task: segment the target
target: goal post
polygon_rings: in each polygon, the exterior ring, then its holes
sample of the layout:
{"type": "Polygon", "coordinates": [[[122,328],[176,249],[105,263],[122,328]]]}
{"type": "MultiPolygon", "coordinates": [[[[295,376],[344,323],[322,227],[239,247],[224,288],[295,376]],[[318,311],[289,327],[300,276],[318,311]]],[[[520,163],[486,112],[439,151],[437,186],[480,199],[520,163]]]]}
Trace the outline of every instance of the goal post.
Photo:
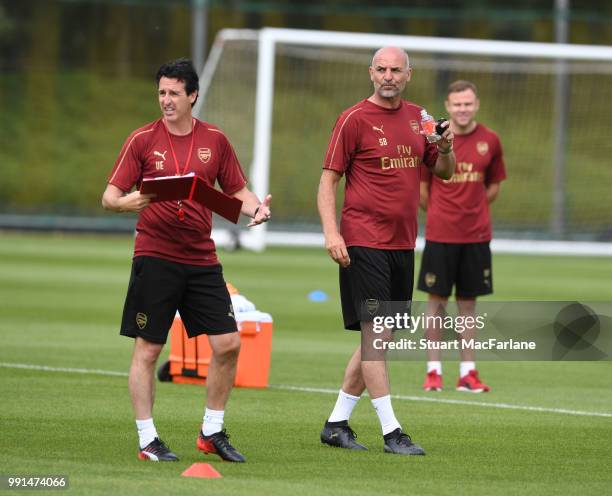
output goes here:
{"type": "Polygon", "coordinates": [[[324,149],[335,118],[345,108],[369,95],[367,68],[372,52],[381,46],[394,45],[407,49],[416,73],[407,88],[405,97],[441,114],[446,83],[458,78],[474,80],[480,91],[483,122],[498,131],[505,149],[509,180],[503,187],[502,197],[493,210],[494,227],[501,228],[504,235],[535,240],[552,236],[550,228],[568,208],[567,239],[605,240],[609,234],[612,239],[612,221],[604,204],[608,195],[606,183],[612,184],[612,168],[604,169],[612,150],[604,128],[612,108],[612,48],[604,46],[500,41],[268,28],[259,31],[225,30],[219,33],[203,73],[201,97],[194,112],[224,128],[224,121],[231,120],[236,127],[227,130],[231,141],[241,141],[240,161],[247,165],[252,189],[261,198],[268,194],[272,177],[274,220],[286,228],[285,234],[269,232],[266,224],[240,234],[241,245],[258,250],[283,235],[283,244],[311,244],[317,238],[316,187],[313,178],[319,174],[324,149]],[[553,107],[554,79],[560,70],[569,71],[572,101],[566,103],[570,122],[568,150],[569,168],[567,187],[553,184],[553,107]],[[242,44],[242,54],[230,54],[230,46],[242,44]],[[241,110],[229,108],[237,100],[242,102],[241,110]],[[566,198],[570,204],[559,207],[559,198],[566,198]],[[225,74],[221,68],[225,60],[231,68],[225,74]],[[231,78],[237,71],[243,74],[238,81],[231,78]],[[224,112],[242,112],[240,115],[223,116],[224,112]],[[236,56],[235,66],[228,60],[236,56]],[[582,165],[584,177],[579,178],[582,165]]]}

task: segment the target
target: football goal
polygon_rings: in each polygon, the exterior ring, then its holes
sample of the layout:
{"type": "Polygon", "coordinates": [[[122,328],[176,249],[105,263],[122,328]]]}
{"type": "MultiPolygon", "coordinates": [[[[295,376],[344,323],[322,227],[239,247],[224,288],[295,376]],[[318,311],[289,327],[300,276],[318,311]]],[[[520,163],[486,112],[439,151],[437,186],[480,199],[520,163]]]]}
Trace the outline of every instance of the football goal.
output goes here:
{"type": "MultiPolygon", "coordinates": [[[[476,119],[499,133],[503,145],[508,178],[503,184],[498,201],[491,206],[497,251],[612,254],[612,203],[609,192],[612,182],[612,142],[607,134],[612,110],[612,47],[518,42],[265,28],[259,31],[223,30],[218,34],[201,77],[201,90],[194,114],[219,126],[226,132],[250,178],[251,187],[260,198],[272,192],[273,224],[232,232],[244,247],[260,250],[268,244],[319,246],[323,243],[316,206],[316,194],[323,159],[333,125],[340,112],[371,94],[372,89],[367,70],[374,50],[385,45],[401,46],[409,53],[413,74],[403,97],[425,107],[435,118],[445,116],[443,104],[448,84],[460,78],[475,82],[482,105],[476,119]]],[[[217,242],[226,243],[232,230],[215,230],[217,242]]]]}

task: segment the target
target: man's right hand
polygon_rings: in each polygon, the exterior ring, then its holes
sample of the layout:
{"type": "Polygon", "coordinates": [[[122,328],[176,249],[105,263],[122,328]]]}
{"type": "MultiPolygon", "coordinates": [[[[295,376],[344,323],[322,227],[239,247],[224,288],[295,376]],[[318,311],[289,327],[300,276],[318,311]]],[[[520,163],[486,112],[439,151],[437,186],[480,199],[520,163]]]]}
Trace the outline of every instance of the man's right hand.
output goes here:
{"type": "Polygon", "coordinates": [[[343,237],[338,233],[326,236],[325,241],[326,248],[330,257],[343,268],[347,268],[350,264],[350,260],[346,246],[343,237]]]}
{"type": "Polygon", "coordinates": [[[112,184],[108,184],[102,196],[102,204],[103,208],[116,212],[139,212],[148,206],[155,194],[146,194],[142,195],[139,191],[135,191],[126,195],[123,190],[112,184]]]}
{"type": "Polygon", "coordinates": [[[140,191],[134,191],[118,199],[121,212],[139,212],[146,208],[150,203],[152,198],[156,196],[155,194],[141,194],[140,191]]]}

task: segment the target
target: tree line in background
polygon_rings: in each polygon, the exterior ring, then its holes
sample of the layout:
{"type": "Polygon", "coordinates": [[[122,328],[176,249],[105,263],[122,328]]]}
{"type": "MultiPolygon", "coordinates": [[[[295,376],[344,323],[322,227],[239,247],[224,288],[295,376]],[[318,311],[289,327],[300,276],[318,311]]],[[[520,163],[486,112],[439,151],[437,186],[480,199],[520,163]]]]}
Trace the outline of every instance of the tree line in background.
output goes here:
{"type": "MultiPolygon", "coordinates": [[[[193,4],[199,0],[146,0],[87,1],[31,0],[12,2],[0,0],[0,158],[4,177],[0,184],[0,213],[37,213],[100,214],[99,196],[122,143],[131,130],[158,117],[153,76],[162,61],[190,54],[193,4]]],[[[343,0],[335,2],[208,0],[208,46],[221,28],[258,28],[267,26],[416,35],[535,41],[553,41],[554,35],[553,2],[516,0],[505,7],[488,8],[486,1],[411,2],[409,8],[402,2],[387,2],[343,0]]],[[[572,10],[570,18],[570,41],[575,43],[612,44],[612,3],[592,0],[580,3],[580,10],[572,10]]]]}
{"type": "MultiPolygon", "coordinates": [[[[192,10],[196,4],[206,4],[208,15],[208,47],[219,29],[228,27],[257,29],[265,26],[398,34],[532,41],[554,41],[554,0],[521,0],[491,3],[483,0],[412,1],[408,7],[404,1],[338,0],[331,2],[296,0],[247,1],[243,0],[71,0],[29,0],[17,2],[0,1],[0,67],[4,70],[22,70],[84,67],[91,70],[110,71],[115,75],[145,75],[161,60],[190,52],[192,10]]],[[[600,0],[583,0],[569,12],[570,43],[612,44],[612,2],[600,0]]]]}

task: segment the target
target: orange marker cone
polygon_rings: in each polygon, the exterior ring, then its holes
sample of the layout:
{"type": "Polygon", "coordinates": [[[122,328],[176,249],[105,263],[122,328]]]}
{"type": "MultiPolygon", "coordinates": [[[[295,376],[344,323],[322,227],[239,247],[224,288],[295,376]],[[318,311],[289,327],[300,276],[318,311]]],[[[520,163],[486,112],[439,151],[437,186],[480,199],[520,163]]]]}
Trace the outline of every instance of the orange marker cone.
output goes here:
{"type": "Polygon", "coordinates": [[[222,478],[222,475],[217,471],[208,463],[193,463],[189,468],[184,471],[181,475],[185,477],[208,478],[222,478]]]}

